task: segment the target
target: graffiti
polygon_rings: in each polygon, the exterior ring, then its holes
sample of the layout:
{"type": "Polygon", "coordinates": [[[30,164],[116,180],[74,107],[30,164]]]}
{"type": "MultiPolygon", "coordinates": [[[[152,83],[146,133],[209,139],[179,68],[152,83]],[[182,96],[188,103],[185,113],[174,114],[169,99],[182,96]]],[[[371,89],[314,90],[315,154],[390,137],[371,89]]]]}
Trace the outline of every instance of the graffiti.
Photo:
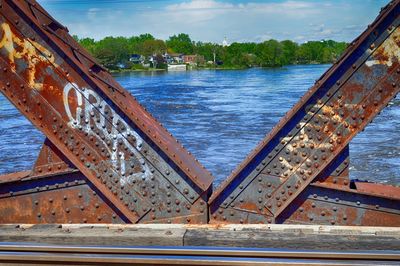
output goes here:
{"type": "Polygon", "coordinates": [[[128,182],[131,182],[133,178],[141,178],[147,179],[152,175],[148,166],[140,152],[143,144],[142,138],[134,131],[129,126],[95,91],[84,88],[80,89],[76,84],[69,83],[64,87],[63,100],[66,113],[69,119],[68,126],[79,129],[88,134],[95,136],[99,142],[101,142],[106,149],[106,153],[110,155],[110,160],[114,168],[119,170],[121,184],[123,185],[128,182]],[[126,158],[126,153],[133,154],[134,158],[140,162],[141,171],[135,173],[127,174],[127,171],[133,161],[126,158]],[[130,137],[136,140],[134,145],[127,139],[130,137]],[[106,113],[112,121],[110,124],[105,115],[106,113]],[[124,130],[119,130],[113,125],[118,125],[124,130]],[[75,108],[72,107],[72,103],[76,104],[75,108]]]}
{"type": "Polygon", "coordinates": [[[37,81],[35,77],[39,64],[42,64],[41,67],[47,67],[51,65],[55,65],[56,67],[54,56],[45,48],[36,42],[30,39],[22,39],[15,35],[12,31],[8,23],[2,23],[0,28],[2,37],[0,41],[0,51],[4,49],[7,55],[11,69],[15,72],[17,67],[16,60],[22,59],[28,64],[27,68],[28,82],[31,87],[38,90],[43,90],[43,83],[37,81]]]}
{"type": "MultiPolygon", "coordinates": [[[[84,132],[94,136],[104,147],[104,153],[107,154],[113,166],[121,177],[121,184],[128,182],[135,178],[146,178],[150,177],[151,173],[147,163],[140,153],[143,141],[139,135],[134,131],[130,127],[95,91],[84,88],[81,89],[75,84],[68,83],[64,88],[63,94],[64,107],[69,120],[69,127],[78,128],[84,132]],[[141,169],[133,173],[131,170],[132,161],[137,161],[141,169]],[[128,137],[133,137],[135,140],[135,145],[128,141],[128,137]],[[75,108],[71,107],[69,99],[78,105],[75,108]],[[119,125],[125,130],[119,130],[113,125],[119,125]],[[104,113],[108,113],[110,117],[108,121],[104,113]],[[94,113],[98,114],[96,119],[92,119],[94,113]],[[95,131],[100,134],[94,134],[95,131]]],[[[5,55],[13,72],[21,72],[22,68],[26,73],[27,81],[31,88],[41,91],[43,88],[43,83],[35,78],[41,76],[36,72],[45,71],[49,68],[59,67],[55,62],[55,57],[45,48],[36,42],[28,38],[25,40],[14,34],[9,24],[5,23],[1,23],[0,29],[0,52],[5,55]],[[18,63],[20,59],[24,63],[18,63]]]]}

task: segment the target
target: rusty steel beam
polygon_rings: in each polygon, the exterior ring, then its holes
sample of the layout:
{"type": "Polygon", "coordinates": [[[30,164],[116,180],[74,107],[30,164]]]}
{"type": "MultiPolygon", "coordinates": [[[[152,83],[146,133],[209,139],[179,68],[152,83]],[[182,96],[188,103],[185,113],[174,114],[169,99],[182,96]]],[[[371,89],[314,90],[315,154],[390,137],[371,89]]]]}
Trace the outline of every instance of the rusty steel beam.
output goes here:
{"type": "Polygon", "coordinates": [[[103,194],[78,171],[74,170],[68,170],[46,175],[23,174],[17,173],[10,177],[9,181],[3,181],[0,186],[0,224],[25,223],[33,224],[52,223],[129,223],[128,218],[121,213],[103,194]]]}
{"type": "Polygon", "coordinates": [[[349,180],[349,141],[372,120],[399,91],[400,71],[400,0],[393,1],[384,9],[375,21],[360,37],[356,39],[337,63],[327,71],[227,180],[210,197],[212,177],[131,95],[112,79],[111,75],[74,41],[67,29],[56,21],[34,1],[0,1],[0,91],[47,137],[33,169],[29,171],[0,176],[0,223],[207,223],[209,218],[211,223],[303,223],[316,224],[400,226],[400,188],[371,183],[349,180]]]}
{"type": "MultiPolygon", "coordinates": [[[[110,203],[113,209],[118,209],[129,223],[148,222],[207,223],[207,201],[213,177],[132,96],[116,82],[106,70],[100,65],[68,34],[68,30],[49,15],[35,0],[8,0],[0,2],[0,91],[48,138],[32,174],[44,175],[49,172],[76,168],[110,203]]],[[[68,193],[74,193],[80,190],[75,189],[68,193]]],[[[53,182],[51,177],[45,182],[53,182]]]]}
{"type": "MultiPolygon", "coordinates": [[[[385,7],[377,18],[362,35],[353,42],[338,62],[331,67],[285,116],[247,158],[213,194],[209,200],[211,223],[284,223],[288,222],[307,223],[324,223],[358,225],[400,225],[400,202],[398,197],[383,197],[381,193],[365,194],[363,189],[358,190],[350,181],[346,173],[349,161],[345,159],[349,143],[356,134],[365,128],[399,91],[400,85],[400,1],[396,0],[385,7]],[[313,185],[317,181],[323,185],[313,185]]],[[[374,190],[378,191],[383,188],[376,185],[374,190]]],[[[397,188],[395,194],[400,192],[397,188]]]]}

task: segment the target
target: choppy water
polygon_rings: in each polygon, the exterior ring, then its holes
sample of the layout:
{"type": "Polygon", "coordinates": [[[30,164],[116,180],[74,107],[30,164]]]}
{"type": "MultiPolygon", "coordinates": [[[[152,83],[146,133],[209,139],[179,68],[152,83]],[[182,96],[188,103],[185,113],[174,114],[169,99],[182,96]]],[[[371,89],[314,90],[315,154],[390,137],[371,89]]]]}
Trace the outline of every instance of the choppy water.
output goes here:
{"type": "MultiPolygon", "coordinates": [[[[124,73],[115,75],[116,79],[126,88],[176,137],[184,144],[216,178],[216,183],[220,183],[245,157],[286,112],[290,109],[313,83],[329,66],[325,65],[309,65],[307,66],[292,66],[279,69],[257,69],[230,71],[218,71],[208,70],[185,72],[124,73]]],[[[398,137],[400,126],[400,100],[395,100],[369,127],[351,142],[351,178],[365,179],[394,184],[400,184],[400,141],[398,137]]],[[[36,156],[44,137],[0,95],[0,173],[29,169],[36,156]]]]}

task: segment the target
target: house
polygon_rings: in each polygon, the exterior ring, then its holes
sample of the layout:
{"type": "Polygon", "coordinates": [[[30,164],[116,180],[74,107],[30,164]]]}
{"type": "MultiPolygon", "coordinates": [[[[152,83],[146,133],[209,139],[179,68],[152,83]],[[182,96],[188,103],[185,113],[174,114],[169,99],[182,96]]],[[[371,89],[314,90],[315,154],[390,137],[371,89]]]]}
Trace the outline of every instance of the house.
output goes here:
{"type": "Polygon", "coordinates": [[[145,60],[145,59],[142,55],[136,54],[132,54],[129,59],[130,62],[134,64],[143,64],[145,60]]]}
{"type": "Polygon", "coordinates": [[[172,57],[173,61],[173,63],[178,64],[182,64],[184,62],[183,59],[183,54],[180,54],[174,53],[169,55],[172,57]]]}
{"type": "Polygon", "coordinates": [[[163,56],[164,60],[169,64],[182,64],[183,62],[182,54],[178,54],[174,53],[170,54],[166,53],[163,56]]]}
{"type": "Polygon", "coordinates": [[[160,67],[164,64],[167,63],[168,57],[164,55],[159,54],[155,54],[153,55],[148,57],[148,62],[149,62],[151,67],[155,68],[160,67]]]}
{"type": "Polygon", "coordinates": [[[125,67],[127,66],[123,63],[117,63],[117,65],[116,66],[121,69],[127,68],[125,67]]]}
{"type": "Polygon", "coordinates": [[[183,55],[183,62],[187,64],[195,64],[200,63],[200,64],[204,63],[205,59],[204,61],[204,56],[200,55],[183,55]]]}

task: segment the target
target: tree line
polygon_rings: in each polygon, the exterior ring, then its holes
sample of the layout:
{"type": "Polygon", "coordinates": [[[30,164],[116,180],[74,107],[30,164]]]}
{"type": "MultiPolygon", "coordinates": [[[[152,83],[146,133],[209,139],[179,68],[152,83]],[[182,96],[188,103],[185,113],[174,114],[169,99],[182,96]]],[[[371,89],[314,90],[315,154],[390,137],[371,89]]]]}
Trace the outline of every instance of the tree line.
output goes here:
{"type": "Polygon", "coordinates": [[[161,55],[165,53],[172,54],[184,54],[189,55],[194,54],[203,56],[205,61],[222,67],[231,68],[266,67],[277,67],[285,65],[298,64],[308,64],[331,63],[338,59],[348,44],[344,42],[338,42],[331,40],[315,41],[311,41],[299,44],[290,40],[279,41],[272,39],[260,43],[250,42],[243,43],[235,42],[227,46],[209,42],[196,42],[192,40],[188,34],[181,33],[181,34],[170,36],[166,41],[158,39],[148,33],[137,36],[127,37],[106,37],[97,41],[91,38],[79,38],[76,36],[73,37],[84,47],[103,65],[111,69],[116,68],[120,64],[128,64],[131,54],[138,54],[147,57],[153,55],[161,55]]]}

